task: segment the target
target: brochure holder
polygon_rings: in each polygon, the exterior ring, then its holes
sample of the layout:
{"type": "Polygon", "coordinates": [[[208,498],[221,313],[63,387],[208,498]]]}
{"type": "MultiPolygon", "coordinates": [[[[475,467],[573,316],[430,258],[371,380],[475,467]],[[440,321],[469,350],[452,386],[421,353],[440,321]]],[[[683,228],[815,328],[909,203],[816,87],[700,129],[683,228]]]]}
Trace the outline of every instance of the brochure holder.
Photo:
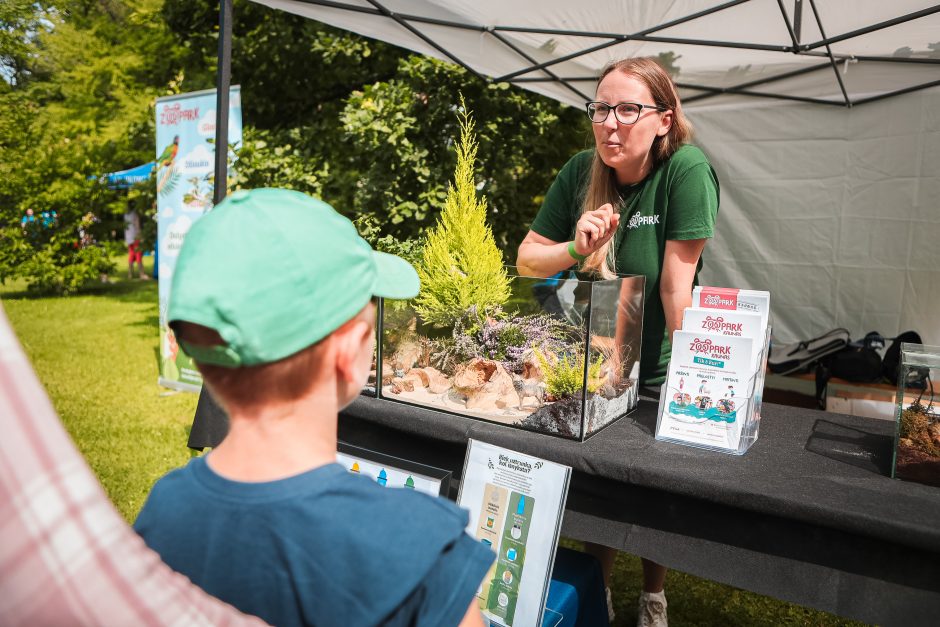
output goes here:
{"type": "MultiPolygon", "coordinates": [[[[771,327],[768,323],[765,333],[763,346],[756,362],[756,369],[748,377],[744,395],[738,395],[734,398],[738,408],[730,412],[723,412],[718,409],[686,410],[680,419],[670,412],[670,406],[675,407],[674,391],[669,389],[669,380],[662,386],[657,414],[656,439],[699,448],[737,455],[743,455],[758,438],[762,400],[767,360],[769,353],[771,327]],[[708,444],[693,438],[696,433],[715,429],[715,424],[721,424],[725,426],[729,435],[725,446],[714,444],[708,444]],[[668,428],[678,421],[685,422],[684,428],[678,430],[668,428]]],[[[671,362],[667,372],[671,372],[671,362]]]]}

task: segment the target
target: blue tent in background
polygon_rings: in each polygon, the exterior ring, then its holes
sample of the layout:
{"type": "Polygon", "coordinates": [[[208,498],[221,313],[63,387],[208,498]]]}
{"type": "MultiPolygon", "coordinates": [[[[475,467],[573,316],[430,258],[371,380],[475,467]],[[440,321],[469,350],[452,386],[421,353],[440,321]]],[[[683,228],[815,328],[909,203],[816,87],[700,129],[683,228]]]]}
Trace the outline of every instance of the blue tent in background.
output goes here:
{"type": "Polygon", "coordinates": [[[140,182],[147,180],[150,176],[155,167],[155,162],[149,162],[130,169],[105,174],[100,176],[99,180],[105,184],[110,189],[127,189],[140,182]]]}

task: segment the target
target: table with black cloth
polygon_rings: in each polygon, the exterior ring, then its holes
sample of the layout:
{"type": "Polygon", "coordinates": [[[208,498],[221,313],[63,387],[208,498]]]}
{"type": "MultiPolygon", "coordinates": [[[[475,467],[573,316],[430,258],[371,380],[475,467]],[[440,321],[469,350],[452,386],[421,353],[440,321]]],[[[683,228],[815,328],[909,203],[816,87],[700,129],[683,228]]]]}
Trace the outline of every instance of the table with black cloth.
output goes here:
{"type": "MultiPolygon", "coordinates": [[[[573,471],[562,535],[610,546],[701,577],[871,623],[887,625],[937,624],[940,619],[940,488],[889,479],[893,440],[892,422],[768,404],[763,408],[759,439],[744,456],[733,456],[654,440],[656,403],[641,400],[637,410],[581,443],[390,401],[362,396],[340,414],[339,439],[352,444],[450,470],[459,482],[468,437],[572,466],[573,471]]],[[[201,401],[197,416],[216,410],[201,401]]]]}

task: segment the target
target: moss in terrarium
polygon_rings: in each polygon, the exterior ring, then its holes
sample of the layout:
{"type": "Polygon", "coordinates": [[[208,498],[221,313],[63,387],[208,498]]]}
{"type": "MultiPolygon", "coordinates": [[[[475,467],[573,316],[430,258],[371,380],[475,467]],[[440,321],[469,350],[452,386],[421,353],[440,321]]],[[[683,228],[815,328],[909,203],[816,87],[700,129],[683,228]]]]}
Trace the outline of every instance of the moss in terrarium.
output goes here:
{"type": "MultiPolygon", "coordinates": [[[[535,349],[535,355],[543,374],[547,393],[552,397],[556,399],[571,397],[583,389],[584,383],[584,368],[585,360],[583,354],[573,358],[566,354],[555,357],[546,357],[540,349],[535,349]]],[[[589,365],[588,376],[588,393],[596,392],[600,385],[600,375],[603,359],[601,355],[589,365]]]]}
{"type": "Polygon", "coordinates": [[[899,429],[900,438],[910,441],[912,448],[931,456],[940,457],[940,447],[938,447],[931,431],[931,427],[935,424],[927,410],[919,403],[915,402],[906,409],[901,412],[899,429]]]}

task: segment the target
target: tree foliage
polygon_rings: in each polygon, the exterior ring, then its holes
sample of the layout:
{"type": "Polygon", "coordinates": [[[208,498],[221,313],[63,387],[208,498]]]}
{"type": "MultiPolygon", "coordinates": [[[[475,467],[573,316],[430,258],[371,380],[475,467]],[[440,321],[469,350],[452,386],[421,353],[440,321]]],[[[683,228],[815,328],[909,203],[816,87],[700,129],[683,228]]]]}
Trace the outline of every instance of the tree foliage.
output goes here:
{"type": "Polygon", "coordinates": [[[460,138],[456,146],[457,161],[453,181],[448,189],[444,208],[437,224],[428,234],[423,249],[422,261],[417,268],[421,283],[421,290],[415,301],[415,310],[426,323],[440,327],[451,326],[471,308],[484,312],[502,305],[510,296],[509,278],[502,262],[502,256],[494,241],[491,229],[487,224],[486,198],[478,195],[474,179],[477,145],[474,135],[474,122],[469,112],[463,109],[458,114],[460,125],[460,138]]]}
{"type": "MultiPolygon", "coordinates": [[[[348,216],[370,225],[373,240],[417,252],[419,241],[440,216],[455,163],[452,138],[459,134],[454,94],[462,92],[477,118],[478,159],[474,174],[488,200],[486,212],[497,245],[511,260],[558,168],[591,139],[587,122],[573,109],[507,85],[490,83],[463,69],[246,0],[234,0],[233,84],[241,84],[245,138],[230,185],[241,187],[286,186],[319,195],[348,216]]],[[[54,243],[77,241],[79,221],[90,210],[101,220],[99,242],[120,241],[121,215],[129,203],[145,218],[153,215],[153,195],[142,187],[129,193],[107,190],[91,177],[149,162],[154,157],[154,98],[215,87],[219,4],[214,0],[7,0],[0,4],[0,231],[0,279],[38,272],[26,261],[41,251],[57,271],[87,262],[54,243]],[[24,240],[19,220],[28,209],[58,211],[56,232],[24,240]]],[[[37,285],[72,284],[64,280],[33,282],[37,285]]],[[[153,223],[145,219],[145,234],[153,231],[153,223]]]]}
{"type": "Polygon", "coordinates": [[[22,275],[33,289],[72,292],[110,266],[109,256],[122,244],[109,245],[120,237],[127,195],[107,189],[95,179],[98,174],[134,166],[153,158],[153,97],[165,90],[177,63],[168,44],[172,40],[160,17],[160,0],[126,2],[74,0],[58,2],[12,3],[0,11],[0,29],[15,38],[19,47],[11,54],[6,44],[1,52],[3,68],[13,68],[0,93],[0,201],[0,280],[22,275]],[[93,235],[100,245],[93,251],[78,244],[82,218],[91,211],[97,218],[93,235]],[[37,217],[43,211],[56,211],[57,222],[37,230],[24,228],[20,220],[30,208],[37,217]],[[17,30],[8,20],[27,25],[17,30]]]}

